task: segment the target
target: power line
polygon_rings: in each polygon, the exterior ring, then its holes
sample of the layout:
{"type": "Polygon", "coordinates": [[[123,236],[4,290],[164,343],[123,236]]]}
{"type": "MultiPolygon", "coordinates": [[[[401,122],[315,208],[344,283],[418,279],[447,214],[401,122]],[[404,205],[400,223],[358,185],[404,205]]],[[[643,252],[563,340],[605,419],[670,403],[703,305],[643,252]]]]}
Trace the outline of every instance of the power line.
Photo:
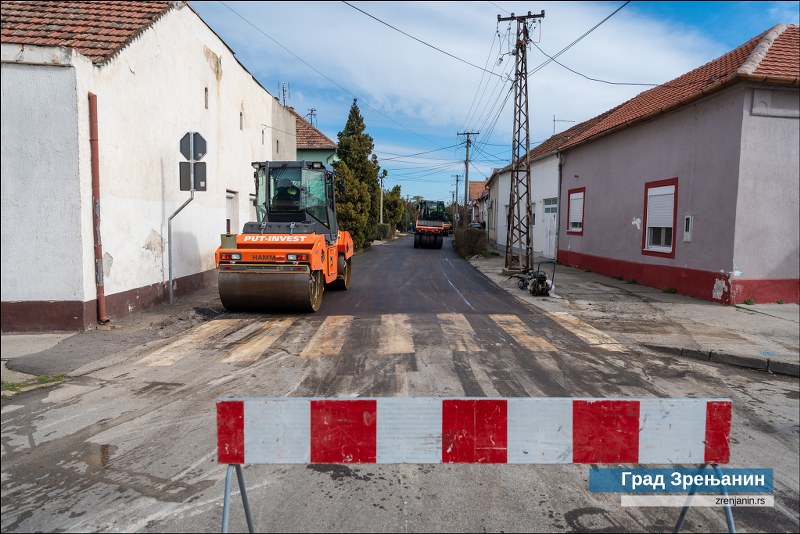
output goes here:
{"type": "Polygon", "coordinates": [[[240,14],[223,1],[219,2],[237,16],[260,33],[307,66],[315,72],[346,93],[359,100],[373,111],[394,123],[418,137],[437,147],[436,143],[409,128],[392,118],[384,114],[369,104],[366,100],[357,98],[359,97],[336,82],[299,56],[284,46],[262,30],[249,20],[240,14]]]}
{"type": "Polygon", "coordinates": [[[560,51],[543,63],[531,70],[528,74],[529,77],[548,64],[556,58],[568,50],[591,33],[601,25],[630,3],[630,1],[626,1],[623,5],[619,7],[609,15],[595,25],[560,51]]]}
{"type": "Polygon", "coordinates": [[[348,2],[343,0],[343,3],[384,25],[420,43],[446,55],[461,62],[476,68],[484,72],[498,77],[499,75],[458,57],[424,41],[405,32],[353,5],[348,2]]]}
{"type": "Polygon", "coordinates": [[[573,73],[591,81],[595,81],[612,85],[639,86],[656,86],[659,84],[643,83],[614,82],[600,79],[593,78],[576,71],[565,65],[556,60],[556,59],[545,52],[535,43],[532,43],[541,53],[560,66],[573,73]]]}

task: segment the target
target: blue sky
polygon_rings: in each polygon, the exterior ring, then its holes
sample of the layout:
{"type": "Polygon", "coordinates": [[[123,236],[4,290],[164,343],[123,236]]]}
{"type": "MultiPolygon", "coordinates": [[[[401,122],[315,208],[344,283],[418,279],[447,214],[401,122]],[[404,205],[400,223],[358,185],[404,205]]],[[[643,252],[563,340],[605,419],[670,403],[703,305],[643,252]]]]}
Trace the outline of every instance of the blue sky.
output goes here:
{"type": "Polygon", "coordinates": [[[513,93],[509,94],[515,58],[508,53],[515,29],[496,17],[545,10],[545,16],[531,31],[535,43],[528,52],[531,147],[559,131],[604,112],[654,85],[663,83],[724,54],[779,23],[798,24],[800,2],[515,2],[493,1],[459,2],[311,2],[203,1],[190,4],[235,53],[238,59],[272,95],[282,99],[282,85],[288,84],[288,104],[303,116],[315,109],[314,124],[335,142],[346,121],[352,101],[356,97],[381,166],[389,172],[384,187],[401,186],[402,194],[449,201],[454,197],[458,175],[460,201],[464,199],[465,151],[465,132],[480,132],[471,138],[469,180],[481,181],[510,162],[513,121],[513,93]],[[556,59],[562,66],[547,60],[578,40],[556,59]]]}

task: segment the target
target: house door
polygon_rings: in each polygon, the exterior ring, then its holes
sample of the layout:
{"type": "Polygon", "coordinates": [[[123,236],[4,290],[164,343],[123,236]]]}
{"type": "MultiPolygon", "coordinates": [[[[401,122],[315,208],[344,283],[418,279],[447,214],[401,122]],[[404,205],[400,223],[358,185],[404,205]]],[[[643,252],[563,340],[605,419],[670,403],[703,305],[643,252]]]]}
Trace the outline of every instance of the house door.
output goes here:
{"type": "Polygon", "coordinates": [[[542,218],[542,222],[545,233],[545,240],[543,248],[543,256],[554,260],[556,251],[556,240],[558,228],[558,221],[557,223],[558,214],[557,197],[543,199],[544,212],[542,218]]]}

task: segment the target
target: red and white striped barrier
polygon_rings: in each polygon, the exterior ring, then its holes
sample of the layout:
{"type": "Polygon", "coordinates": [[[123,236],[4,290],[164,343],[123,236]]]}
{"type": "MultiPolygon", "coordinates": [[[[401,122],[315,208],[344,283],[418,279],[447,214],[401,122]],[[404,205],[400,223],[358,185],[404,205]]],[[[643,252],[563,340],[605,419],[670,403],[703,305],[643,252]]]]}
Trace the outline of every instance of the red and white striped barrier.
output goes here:
{"type": "Polygon", "coordinates": [[[601,399],[543,398],[429,398],[394,397],[345,399],[271,398],[224,399],[217,402],[218,462],[227,464],[284,463],[499,463],[682,464],[728,464],[731,423],[731,401],[727,399],[601,399]]]}

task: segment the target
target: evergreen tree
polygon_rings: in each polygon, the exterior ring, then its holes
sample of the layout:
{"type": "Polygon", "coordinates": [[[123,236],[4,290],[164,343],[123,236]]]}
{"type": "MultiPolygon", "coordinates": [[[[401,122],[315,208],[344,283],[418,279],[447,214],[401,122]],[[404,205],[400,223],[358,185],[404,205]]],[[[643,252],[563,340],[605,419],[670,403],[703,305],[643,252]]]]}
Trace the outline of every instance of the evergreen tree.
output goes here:
{"type": "MultiPolygon", "coordinates": [[[[337,208],[337,217],[340,228],[351,233],[355,250],[361,250],[368,244],[366,231],[369,212],[370,198],[367,185],[359,181],[346,162],[340,161],[335,164],[336,179],[344,184],[344,194],[338,195],[336,200],[337,208]]],[[[374,232],[370,237],[369,242],[373,240],[374,232]]]]}
{"type": "Polygon", "coordinates": [[[401,195],[401,187],[397,184],[388,192],[384,192],[384,222],[393,227],[404,221],[406,214],[406,204],[401,195]]]}
{"type": "Polygon", "coordinates": [[[338,135],[337,157],[340,159],[337,165],[345,164],[356,182],[366,188],[367,200],[361,199],[362,187],[349,188],[349,184],[346,184],[347,189],[342,198],[342,202],[350,205],[351,212],[357,206],[364,211],[350,220],[347,224],[358,224],[359,226],[349,227],[340,221],[341,226],[353,234],[354,240],[354,246],[358,249],[368,247],[375,238],[379,219],[380,199],[380,186],[378,178],[380,169],[377,158],[373,153],[374,145],[372,137],[365,133],[365,124],[357,104],[357,99],[354,99],[345,127],[338,135]],[[363,227],[360,226],[362,215],[366,216],[363,227]],[[359,242],[355,241],[355,234],[362,237],[359,242]]]}

